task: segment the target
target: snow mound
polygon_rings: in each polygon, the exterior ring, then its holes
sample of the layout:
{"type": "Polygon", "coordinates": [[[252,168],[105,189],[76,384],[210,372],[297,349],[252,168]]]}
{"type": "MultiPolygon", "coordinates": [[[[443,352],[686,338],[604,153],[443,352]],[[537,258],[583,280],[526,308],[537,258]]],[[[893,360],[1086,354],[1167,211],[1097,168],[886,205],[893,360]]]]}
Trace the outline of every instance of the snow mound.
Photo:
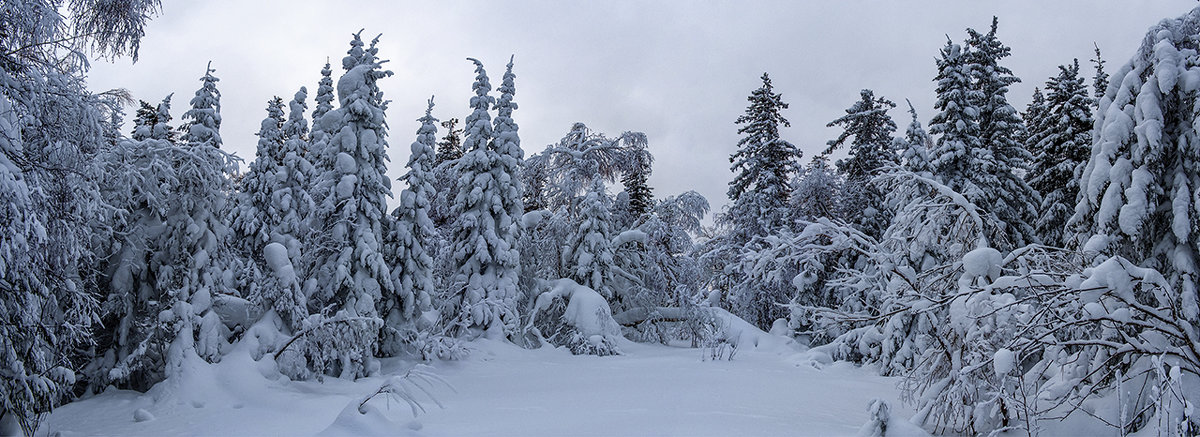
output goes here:
{"type": "Polygon", "coordinates": [[[133,413],[133,418],[135,422],[146,422],[150,421],[155,420],[155,416],[148,411],[141,408],[137,408],[133,413]]]}
{"type": "Polygon", "coordinates": [[[357,402],[349,402],[329,427],[316,434],[322,436],[345,436],[396,435],[406,426],[391,419],[377,408],[371,405],[365,405],[360,409],[357,402]]]}

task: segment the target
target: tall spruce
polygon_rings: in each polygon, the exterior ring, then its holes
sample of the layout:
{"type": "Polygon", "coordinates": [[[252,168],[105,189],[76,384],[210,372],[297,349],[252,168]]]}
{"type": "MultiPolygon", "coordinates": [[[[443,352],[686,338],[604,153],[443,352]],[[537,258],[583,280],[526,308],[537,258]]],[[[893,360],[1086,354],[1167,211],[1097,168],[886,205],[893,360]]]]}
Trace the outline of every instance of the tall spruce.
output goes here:
{"type": "Polygon", "coordinates": [[[1079,73],[1079,63],[1076,59],[1070,66],[1060,66],[1058,75],[1047,82],[1046,112],[1039,128],[1039,135],[1035,136],[1037,142],[1031,149],[1035,155],[1029,175],[1029,184],[1041,194],[1042,198],[1036,223],[1037,233],[1045,244],[1056,246],[1068,245],[1067,222],[1073,214],[1079,191],[1079,176],[1091,150],[1093,121],[1091,114],[1092,100],[1088,95],[1088,89],[1079,73]]]}
{"type": "Polygon", "coordinates": [[[733,312],[765,330],[777,319],[785,316],[785,311],[777,304],[788,299],[750,282],[747,276],[737,268],[745,251],[752,250],[751,243],[789,225],[791,220],[787,212],[791,188],[790,184],[802,154],[800,150],[780,137],[779,127],[790,125],[780,112],[789,106],[782,101],[781,95],[774,92],[770,77],[765,72],[762,77],[763,86],[753,91],[747,99],[750,103],[744,115],[738,117],[736,124],[743,125],[738,131],[743,137],[738,143],[739,148],[730,158],[735,176],[727,193],[733,204],[716,219],[724,229],[722,235],[707,242],[702,248],[702,265],[710,274],[709,286],[726,292],[733,312]]]}
{"type": "Polygon", "coordinates": [[[886,111],[895,107],[894,103],[882,97],[875,97],[872,90],[864,89],[860,92],[860,99],[847,109],[845,115],[827,124],[827,128],[840,126],[844,129],[837,139],[829,141],[825,154],[831,153],[843,146],[853,137],[849,144],[849,158],[837,161],[837,168],[845,178],[841,205],[847,212],[844,216],[848,218],[862,231],[868,235],[878,238],[889,224],[891,214],[885,203],[884,194],[870,180],[884,167],[898,164],[898,158],[892,149],[893,141],[892,135],[897,126],[886,111]]]}
{"type": "Polygon", "coordinates": [[[520,272],[519,257],[517,245],[521,228],[519,222],[525,212],[523,200],[523,182],[522,171],[524,155],[520,142],[519,127],[512,116],[518,105],[513,100],[515,93],[515,75],[513,71],[513,57],[510,57],[499,89],[500,95],[495,104],[497,115],[494,121],[493,139],[488,146],[496,153],[497,165],[492,171],[497,184],[497,193],[500,209],[496,218],[499,233],[498,237],[509,250],[508,256],[511,260],[502,262],[504,268],[501,272],[500,282],[507,285],[510,280],[515,285],[520,272]]]}
{"type": "Polygon", "coordinates": [[[752,236],[766,234],[780,227],[785,220],[783,212],[786,207],[790,192],[789,181],[797,169],[802,152],[793,145],[780,137],[780,126],[789,127],[790,123],[780,113],[789,107],[775,91],[768,74],[764,73],[761,78],[763,84],[746,99],[750,102],[744,115],[738,117],[735,124],[744,125],[737,130],[744,137],[737,143],[738,149],[730,158],[735,175],[727,194],[733,203],[728,212],[722,215],[722,221],[732,224],[743,237],[739,240],[744,243],[752,236]]]}
{"type": "Polygon", "coordinates": [[[910,101],[907,101],[911,120],[906,132],[903,151],[901,153],[901,158],[904,168],[915,173],[926,173],[930,171],[930,152],[934,144],[933,140],[920,122],[915,108],[910,101]]]}
{"type": "Polygon", "coordinates": [[[1037,241],[1033,226],[1037,216],[1036,203],[1037,193],[1029,187],[1022,176],[1027,169],[1032,156],[1021,141],[1023,126],[1018,112],[1007,100],[1008,86],[1021,81],[999,61],[1011,55],[1011,49],[1000,42],[997,36],[998,19],[994,16],[990,28],[986,34],[968,28],[967,60],[974,85],[972,89],[976,92],[980,138],[992,156],[992,161],[984,163],[985,177],[988,188],[976,204],[981,206],[998,221],[992,242],[1000,249],[1009,249],[1037,241]]]}
{"type": "Polygon", "coordinates": [[[318,231],[330,236],[322,249],[318,275],[319,287],[309,301],[338,318],[354,321],[339,329],[345,329],[329,347],[336,353],[326,356],[321,371],[349,377],[365,376],[382,322],[377,311],[377,304],[384,294],[394,292],[394,283],[383,253],[382,241],[388,225],[387,198],[391,196],[391,183],[386,176],[387,152],[385,116],[387,105],[377,81],[393,74],[380,66],[385,62],[377,58],[377,37],[366,47],[359,32],[353,35],[351,46],[341,63],[345,71],[337,83],[339,107],[321,117],[313,128],[327,133],[314,148],[335,156],[332,168],[326,171],[318,185],[328,193],[321,207],[323,229],[318,231]]]}
{"type": "Polygon", "coordinates": [[[449,294],[442,312],[451,335],[472,336],[487,332],[501,335],[513,332],[519,323],[516,311],[519,252],[503,236],[517,218],[509,216],[503,197],[514,191],[513,181],[500,178],[503,158],[493,149],[493,130],[489,110],[495,103],[495,98],[489,95],[491,87],[482,63],[474,59],[467,59],[475,64],[476,79],[473,85],[474,95],[469,102],[473,112],[465,120],[464,156],[454,161],[454,170],[459,175],[457,191],[452,209],[454,216],[452,250],[455,273],[451,279],[449,294]]]}
{"type": "Polygon", "coordinates": [[[1024,141],[1028,150],[1034,155],[1038,155],[1035,149],[1036,145],[1045,134],[1045,126],[1048,110],[1048,106],[1045,96],[1040,87],[1035,87],[1030,103],[1022,115],[1025,128],[1024,133],[1024,141]]]}
{"type": "Polygon", "coordinates": [[[434,263],[429,250],[436,235],[436,230],[428,215],[430,196],[434,194],[431,173],[435,160],[435,146],[438,120],[432,116],[434,102],[431,96],[424,116],[418,119],[421,125],[417,132],[417,138],[412,144],[410,157],[406,167],[410,170],[399,179],[408,185],[400,194],[400,204],[393,212],[393,225],[385,241],[385,249],[392,269],[391,276],[395,284],[393,293],[384,296],[380,303],[380,313],[385,320],[380,350],[387,354],[396,354],[415,333],[417,328],[415,322],[423,311],[430,309],[431,297],[435,292],[433,278],[434,263]]]}
{"type": "Polygon", "coordinates": [[[236,170],[235,157],[219,149],[222,143],[220,132],[220,93],[216,86],[218,80],[210,64],[201,80],[202,85],[191,101],[191,108],[182,115],[185,121],[182,150],[175,154],[176,184],[173,188],[171,207],[165,222],[163,250],[154,256],[160,257],[159,265],[172,267],[159,269],[158,284],[167,289],[176,319],[171,323],[175,336],[168,352],[168,377],[181,375],[183,362],[193,353],[209,360],[218,360],[226,343],[227,330],[211,307],[215,293],[224,291],[222,267],[228,258],[226,240],[229,231],[221,214],[233,185],[229,176],[236,170]]]}

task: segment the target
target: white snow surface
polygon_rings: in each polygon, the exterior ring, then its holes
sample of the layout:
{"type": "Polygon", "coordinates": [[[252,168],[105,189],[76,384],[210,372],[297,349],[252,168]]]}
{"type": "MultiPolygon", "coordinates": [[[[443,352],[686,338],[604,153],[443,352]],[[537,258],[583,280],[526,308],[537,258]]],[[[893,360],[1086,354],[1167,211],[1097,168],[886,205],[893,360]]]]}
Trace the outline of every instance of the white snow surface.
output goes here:
{"type": "Polygon", "coordinates": [[[42,431],[67,437],[86,435],[406,435],[418,436],[497,435],[513,436],[664,435],[710,436],[745,435],[855,435],[868,420],[867,403],[876,398],[887,400],[897,418],[912,415],[898,399],[897,379],[878,376],[873,370],[842,363],[817,365],[807,352],[798,352],[792,347],[741,347],[733,361],[702,361],[703,350],[634,343],[622,340],[620,356],[576,356],[561,348],[526,349],[493,340],[478,340],[469,344],[473,354],[463,361],[434,363],[432,370],[455,388],[435,387],[433,393],[445,408],[426,402],[428,412],[414,418],[405,402],[376,397],[358,414],[357,403],[394,375],[403,374],[413,363],[385,359],[381,375],[352,381],[328,377],[324,383],[291,381],[275,372],[269,354],[259,362],[252,361],[249,347],[241,345],[216,365],[195,361],[183,381],[170,381],[146,394],[116,389],[60,407],[49,417],[42,431]],[[143,410],[155,420],[135,422],[137,410],[143,410]]]}

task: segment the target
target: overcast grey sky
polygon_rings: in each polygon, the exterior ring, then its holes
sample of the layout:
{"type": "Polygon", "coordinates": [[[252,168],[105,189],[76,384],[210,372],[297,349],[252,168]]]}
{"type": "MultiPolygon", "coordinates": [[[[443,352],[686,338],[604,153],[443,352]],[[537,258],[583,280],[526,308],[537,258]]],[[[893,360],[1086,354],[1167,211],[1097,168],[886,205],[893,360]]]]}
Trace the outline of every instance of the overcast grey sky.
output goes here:
{"type": "Polygon", "coordinates": [[[156,102],[172,91],[176,119],[184,112],[209,59],[220,78],[225,148],[252,161],[267,100],[277,95],[288,100],[300,86],[308,86],[312,98],[322,65],[329,56],[337,74],[352,32],[365,28],[364,37],[381,34],[380,55],[396,75],[380,82],[389,106],[391,177],[400,176],[427,97],[436,95],[435,115],[443,119],[466,116],[474,69],[465,57],[480,58],[496,86],[511,53],[516,56],[517,120],[526,156],[563,136],[573,122],[581,121],[598,131],[614,136],[625,130],[646,132],[656,161],[650,182],[659,197],[693,189],[708,197],[715,210],[726,204],[725,192],[731,176],[728,159],[738,140],[734,120],[744,111],[747,97],[765,70],[791,107],[784,115],[793,123],[782,135],[805,151],[805,162],[838,133],[824,126],[857,100],[860,88],[869,88],[901,105],[891,113],[902,131],[908,122],[904,98],[912,99],[924,124],[933,114],[935,59],[947,36],[960,43],[968,26],[985,32],[993,15],[1000,17],[999,37],[1014,53],[1004,62],[1025,82],[1012,86],[1009,99],[1022,111],[1033,89],[1077,56],[1090,78],[1093,41],[1103,50],[1110,74],[1128,60],[1151,24],[1181,15],[1197,5],[1194,0],[1030,0],[995,2],[973,1],[557,1],[469,2],[164,0],[163,13],[148,25],[138,61],[95,62],[89,78],[92,89],[128,88],[136,98],[156,102]]]}

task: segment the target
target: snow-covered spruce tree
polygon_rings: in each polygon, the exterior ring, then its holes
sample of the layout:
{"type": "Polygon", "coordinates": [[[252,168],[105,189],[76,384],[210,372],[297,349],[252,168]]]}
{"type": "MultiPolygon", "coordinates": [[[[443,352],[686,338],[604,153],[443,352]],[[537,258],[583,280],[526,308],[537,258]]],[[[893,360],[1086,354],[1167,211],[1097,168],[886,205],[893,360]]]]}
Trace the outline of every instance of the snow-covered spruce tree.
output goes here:
{"type": "MultiPolygon", "coordinates": [[[[990,152],[991,160],[981,163],[981,169],[988,172],[980,182],[984,188],[983,197],[971,200],[995,218],[997,235],[991,237],[997,248],[1010,249],[1036,241],[1034,223],[1037,217],[1037,203],[1029,200],[1038,198],[1038,193],[1030,188],[1022,177],[1032,157],[1021,142],[1022,121],[1017,111],[1007,100],[1008,86],[1021,81],[1006,67],[1000,64],[1001,60],[1010,55],[1011,49],[1003,45],[997,37],[998,19],[994,17],[989,32],[984,34],[968,28],[966,66],[973,81],[974,103],[978,110],[979,136],[984,147],[990,152]]],[[[963,192],[970,197],[976,193],[963,192]]]]}
{"type": "Polygon", "coordinates": [[[500,95],[495,104],[497,115],[494,121],[493,139],[487,146],[494,151],[497,160],[493,178],[497,181],[497,195],[500,209],[496,218],[497,224],[497,237],[511,250],[506,256],[515,258],[504,263],[506,268],[501,272],[500,282],[505,285],[510,281],[515,285],[520,274],[519,254],[516,249],[521,230],[519,221],[524,214],[522,169],[524,153],[520,145],[519,128],[511,116],[518,106],[513,100],[515,93],[515,76],[511,56],[499,89],[500,95]]]}
{"type": "Polygon", "coordinates": [[[290,102],[288,118],[282,125],[283,140],[282,159],[283,171],[286,171],[286,178],[276,189],[272,195],[272,201],[279,205],[281,215],[275,239],[286,247],[293,262],[299,263],[304,257],[310,232],[309,221],[316,207],[314,195],[310,192],[318,175],[316,166],[311,160],[308,122],[305,118],[307,91],[306,87],[301,87],[290,102]]]}
{"type": "Polygon", "coordinates": [[[227,195],[232,189],[231,175],[236,171],[236,158],[220,149],[220,93],[216,87],[217,79],[210,64],[191,102],[191,108],[183,114],[185,134],[174,158],[176,184],[172,188],[170,208],[164,223],[165,229],[159,252],[154,254],[159,268],[157,279],[159,288],[167,292],[174,319],[159,319],[174,329],[174,340],[168,350],[167,363],[167,378],[178,375],[189,355],[196,354],[209,361],[218,361],[227,340],[228,332],[216,313],[211,311],[214,295],[225,292],[224,265],[228,259],[226,242],[228,228],[222,217],[227,195]]]}
{"type": "Polygon", "coordinates": [[[885,206],[884,194],[869,182],[883,167],[898,164],[898,158],[892,150],[893,141],[892,134],[897,126],[886,111],[895,107],[894,103],[882,97],[875,98],[872,90],[864,89],[860,94],[861,98],[845,111],[846,115],[828,123],[827,127],[842,126],[844,130],[837,139],[829,141],[825,154],[829,154],[846,144],[848,139],[853,138],[849,145],[849,157],[836,163],[838,170],[844,177],[841,206],[847,210],[842,215],[869,235],[877,238],[889,224],[891,213],[885,206]]]}
{"type": "Polygon", "coordinates": [[[802,154],[795,146],[780,137],[779,128],[791,125],[782,115],[781,111],[788,108],[788,104],[783,102],[780,94],[775,93],[769,77],[765,72],[762,77],[763,85],[754,91],[747,99],[750,103],[745,114],[738,117],[736,124],[743,125],[737,132],[745,136],[737,143],[739,149],[730,158],[735,176],[727,193],[733,204],[728,212],[722,214],[721,220],[736,226],[741,237],[737,241],[744,244],[752,236],[765,234],[782,226],[784,221],[783,213],[790,193],[788,184],[802,154]]]}
{"type": "Polygon", "coordinates": [[[903,144],[903,149],[900,153],[903,168],[914,173],[927,173],[931,170],[930,157],[930,151],[935,144],[920,122],[916,111],[911,102],[907,101],[911,118],[910,124],[907,128],[903,144]]]}
{"type": "Polygon", "coordinates": [[[411,154],[407,166],[409,172],[400,178],[409,185],[400,194],[400,205],[392,212],[393,224],[384,242],[388,264],[392,266],[391,277],[395,284],[393,292],[384,295],[380,303],[380,315],[385,319],[381,336],[380,351],[388,355],[394,355],[400,352],[404,346],[414,344],[419,327],[416,323],[423,312],[431,307],[431,297],[436,293],[433,280],[434,262],[428,250],[436,236],[436,230],[428,215],[430,203],[429,199],[434,192],[431,182],[431,170],[435,161],[435,145],[438,120],[432,116],[433,100],[431,96],[425,115],[417,120],[422,123],[411,146],[411,154]]]}
{"type": "MultiPolygon", "coordinates": [[[[318,83],[315,99],[315,106],[312,112],[312,129],[308,136],[308,146],[305,156],[314,166],[314,175],[319,178],[332,171],[336,160],[337,151],[318,147],[323,144],[327,144],[330,133],[324,130],[320,121],[328,113],[332,110],[335,91],[333,85],[331,65],[327,61],[321,71],[321,78],[318,83]]],[[[323,204],[331,191],[328,187],[318,187],[312,193],[314,201],[319,205],[323,204]]],[[[314,229],[321,229],[325,224],[318,222],[323,218],[315,214],[311,219],[310,227],[314,229]]],[[[306,269],[315,269],[318,261],[315,256],[305,256],[306,269]]],[[[313,290],[306,284],[306,293],[312,294],[313,290]]],[[[310,242],[305,246],[318,246],[317,242],[310,242]]]]}
{"type": "Polygon", "coordinates": [[[436,157],[432,172],[432,183],[435,191],[431,195],[430,216],[440,233],[447,235],[452,234],[451,227],[455,217],[453,210],[454,199],[457,193],[458,176],[454,162],[463,156],[462,141],[463,129],[458,128],[459,121],[456,117],[446,121],[441,122],[442,127],[447,128],[447,133],[438,144],[436,157]]]}
{"type": "MultiPolygon", "coordinates": [[[[442,313],[452,335],[471,336],[490,331],[498,336],[512,334],[519,325],[516,304],[519,294],[517,285],[520,268],[520,257],[514,240],[518,217],[510,216],[511,195],[516,194],[519,202],[520,190],[508,169],[520,166],[508,149],[503,156],[496,148],[489,110],[496,100],[488,94],[491,87],[481,62],[469,58],[476,66],[475,94],[470,101],[473,112],[465,120],[464,156],[453,162],[459,176],[453,211],[457,214],[453,228],[453,252],[455,270],[442,313]]],[[[517,147],[519,157],[519,145],[510,143],[505,148],[517,147]]]]}
{"type": "Polygon", "coordinates": [[[321,78],[318,83],[317,93],[314,100],[316,102],[312,115],[314,122],[313,129],[317,128],[316,120],[322,118],[325,114],[334,109],[333,102],[335,99],[331,66],[328,60],[321,71],[321,78]]]}
{"type": "Polygon", "coordinates": [[[654,205],[652,190],[646,182],[652,171],[653,157],[645,147],[647,143],[643,135],[640,141],[633,142],[637,149],[632,151],[632,156],[635,160],[634,165],[622,176],[621,180],[627,200],[626,216],[621,222],[627,226],[631,226],[638,222],[642,216],[653,209],[654,205]]]}
{"type": "Polygon", "coordinates": [[[1098,109],[1100,101],[1104,96],[1109,85],[1109,74],[1104,71],[1104,65],[1106,61],[1102,59],[1100,50],[1098,46],[1094,44],[1094,51],[1095,57],[1090,61],[1094,64],[1095,73],[1093,77],[1092,90],[1092,101],[1094,109],[1098,109]]]}
{"type": "Polygon", "coordinates": [[[580,204],[579,226],[566,247],[563,254],[565,267],[575,281],[596,291],[611,302],[617,296],[614,287],[619,268],[616,264],[611,242],[613,237],[610,209],[611,200],[605,190],[604,182],[599,178],[595,178],[589,186],[580,204]]]}
{"type": "Polygon", "coordinates": [[[323,132],[313,147],[325,156],[333,155],[332,165],[322,174],[317,186],[326,193],[317,213],[318,232],[328,236],[315,248],[317,287],[309,297],[309,305],[317,314],[306,320],[302,334],[306,337],[302,349],[313,372],[351,378],[368,374],[382,323],[376,305],[385,294],[395,292],[390,269],[385,259],[382,242],[390,221],[385,209],[392,185],[386,176],[387,148],[384,116],[387,105],[376,81],[393,74],[381,67],[383,62],[376,57],[378,37],[366,48],[359,32],[353,35],[351,47],[341,62],[345,72],[337,82],[339,107],[323,115],[314,123],[314,130],[323,132]]]}
{"type": "MultiPolygon", "coordinates": [[[[1024,134],[1024,139],[1027,149],[1036,157],[1037,153],[1035,149],[1037,144],[1046,133],[1045,124],[1049,109],[1046,100],[1045,95],[1040,87],[1035,87],[1030,103],[1022,115],[1023,122],[1025,127],[1024,134]]],[[[1032,178],[1032,174],[1026,176],[1032,178]]]]}
{"type": "Polygon", "coordinates": [[[745,276],[736,270],[742,253],[755,237],[768,235],[787,225],[786,211],[790,193],[790,181],[798,166],[803,152],[780,137],[780,126],[791,126],[780,112],[788,106],[774,90],[769,77],[765,72],[762,77],[763,85],[746,98],[750,103],[745,114],[738,117],[735,124],[742,125],[737,132],[744,137],[738,142],[738,150],[730,158],[735,176],[727,193],[732,203],[728,210],[717,216],[718,225],[722,227],[722,233],[703,245],[701,258],[709,276],[708,285],[725,293],[731,302],[734,313],[763,328],[769,328],[775,319],[784,316],[785,312],[777,303],[786,302],[790,297],[767,292],[745,281],[745,276]]]}
{"type": "Polygon", "coordinates": [[[279,211],[274,211],[271,199],[273,191],[276,185],[275,176],[282,164],[283,134],[281,129],[284,121],[283,101],[278,96],[268,101],[267,116],[261,122],[255,160],[249,166],[249,170],[243,177],[240,184],[240,191],[235,199],[236,204],[231,212],[230,225],[236,236],[233,243],[251,257],[261,260],[261,247],[269,242],[273,227],[271,221],[279,215],[279,211]]]}
{"type": "MultiPolygon", "coordinates": [[[[230,224],[236,234],[235,243],[242,254],[245,274],[240,289],[251,301],[266,310],[274,310],[290,330],[297,329],[307,315],[306,302],[293,268],[292,274],[283,274],[272,266],[290,265],[295,256],[288,256],[287,264],[280,259],[269,259],[266,246],[274,242],[299,254],[300,244],[298,239],[306,228],[303,224],[313,204],[306,190],[307,178],[302,174],[305,161],[296,154],[303,151],[282,131],[285,124],[282,99],[277,97],[268,104],[268,115],[261,123],[256,158],[243,178],[230,219],[230,224]],[[289,151],[287,145],[290,141],[296,150],[289,151]]],[[[294,117],[298,115],[303,123],[303,94],[297,94],[301,102],[292,101],[293,105],[289,129],[293,135],[300,133],[294,117]]]]}
{"type": "Polygon", "coordinates": [[[1091,101],[1087,88],[1079,74],[1079,65],[1077,60],[1070,66],[1059,66],[1060,73],[1045,84],[1049,94],[1046,100],[1046,112],[1038,125],[1038,134],[1029,137],[1037,142],[1029,149],[1035,154],[1028,177],[1030,186],[1039,192],[1042,198],[1036,228],[1042,242],[1048,245],[1062,247],[1068,244],[1070,236],[1066,225],[1073,213],[1079,191],[1079,177],[1089,154],[1092,137],[1091,101]]]}
{"type": "MultiPolygon", "coordinates": [[[[936,146],[930,151],[931,172],[952,190],[965,196],[968,202],[975,207],[985,207],[993,204],[992,209],[1000,208],[999,203],[1001,186],[1001,173],[1012,170],[1007,168],[1001,170],[1001,165],[983,136],[980,106],[985,99],[986,94],[976,88],[973,77],[981,67],[973,63],[978,56],[971,56],[958,45],[948,40],[937,61],[938,67],[935,108],[939,110],[930,123],[929,132],[937,136],[936,146]]],[[[1016,243],[1006,229],[1010,226],[995,213],[984,211],[988,238],[1000,247],[1011,247],[1016,243]]]]}
{"type": "Polygon", "coordinates": [[[102,327],[96,334],[97,352],[85,370],[90,390],[95,391],[114,385],[144,391],[164,377],[166,347],[172,339],[158,326],[158,313],[170,301],[165,289],[158,288],[157,277],[160,265],[153,256],[162,246],[161,233],[169,211],[173,187],[177,184],[173,157],[178,149],[170,138],[174,130],[169,125],[170,95],[151,111],[153,124],[141,124],[134,133],[135,140],[125,140],[100,155],[103,200],[113,208],[110,217],[113,239],[111,246],[105,248],[100,288],[104,291],[101,317],[102,327]]]}

